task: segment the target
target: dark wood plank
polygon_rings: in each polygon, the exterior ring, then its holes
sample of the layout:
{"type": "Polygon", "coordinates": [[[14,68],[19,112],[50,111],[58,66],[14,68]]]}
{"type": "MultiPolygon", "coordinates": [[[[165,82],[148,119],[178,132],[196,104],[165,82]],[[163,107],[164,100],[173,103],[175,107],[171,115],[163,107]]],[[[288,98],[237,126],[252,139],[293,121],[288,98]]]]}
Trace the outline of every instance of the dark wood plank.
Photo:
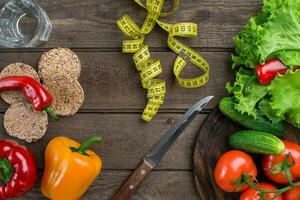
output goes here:
{"type": "MultiPolygon", "coordinates": [[[[106,0],[87,0],[83,1],[73,0],[39,0],[40,5],[47,11],[54,27],[50,40],[44,47],[68,46],[69,47],[105,47],[109,48],[114,47],[120,47],[121,41],[124,37],[116,25],[116,20],[125,14],[128,14],[141,24],[146,14],[146,11],[137,6],[132,0],[120,0],[116,1],[106,0]]],[[[181,22],[185,21],[199,23],[199,37],[191,39],[183,39],[186,43],[194,47],[232,47],[232,36],[236,35],[250,16],[254,15],[259,9],[261,1],[253,0],[246,1],[234,0],[218,1],[220,0],[186,0],[181,2],[179,10],[164,21],[173,22],[181,22]]],[[[158,27],[149,37],[149,45],[153,47],[166,47],[167,34],[158,27]]]]}
{"type": "MultiPolygon", "coordinates": [[[[244,130],[245,128],[229,119],[220,112],[217,107],[208,117],[203,124],[199,132],[199,137],[198,135],[194,153],[194,169],[195,177],[197,184],[197,188],[199,192],[201,199],[214,200],[235,200],[239,199],[239,193],[228,193],[224,192],[219,188],[214,180],[214,169],[217,161],[222,154],[231,149],[228,145],[228,139],[229,135],[236,131],[243,129],[244,130]]],[[[291,141],[293,141],[299,144],[300,140],[299,129],[290,127],[287,131],[288,135],[284,137],[291,141]]],[[[255,154],[251,154],[256,164],[261,163],[261,156],[255,154]]],[[[261,181],[265,179],[262,175],[263,173],[259,169],[257,180],[261,181]]]]}
{"type": "MultiPolygon", "coordinates": [[[[199,198],[194,188],[193,177],[191,172],[187,171],[178,171],[153,171],[142,184],[140,189],[134,194],[131,200],[168,200],[181,199],[195,200],[199,198]]],[[[113,195],[126,178],[130,175],[131,171],[108,170],[104,170],[95,181],[81,199],[82,200],[107,200],[111,199],[113,195]]],[[[34,189],[27,194],[21,198],[17,198],[15,199],[30,200],[42,200],[47,198],[43,197],[40,191],[39,184],[34,189]]]]}
{"type": "MultiPolygon", "coordinates": [[[[63,118],[58,121],[50,121],[48,131],[44,137],[36,143],[28,144],[21,142],[33,151],[38,160],[39,168],[43,168],[44,162],[44,152],[46,145],[53,137],[61,135],[72,138],[80,142],[95,134],[99,134],[103,136],[104,140],[99,146],[92,148],[103,158],[103,165],[104,169],[135,169],[143,157],[158,140],[172,125],[169,123],[179,118],[181,114],[160,114],[150,123],[141,122],[139,114],[98,114],[82,113],[71,117],[63,118]]],[[[189,126],[171,148],[157,167],[157,169],[192,169],[192,155],[193,149],[196,139],[196,135],[206,115],[199,115],[189,126]]],[[[7,135],[3,127],[3,115],[0,115],[0,123],[1,139],[6,138],[16,139],[7,135]]]]}
{"type": "MultiPolygon", "coordinates": [[[[126,55],[116,52],[77,52],[82,62],[82,72],[80,80],[85,91],[85,101],[82,109],[98,110],[117,109],[135,109],[142,110],[146,103],[146,91],[142,88],[139,80],[139,76],[134,66],[131,55],[126,55]]],[[[152,53],[155,58],[160,58],[162,63],[164,72],[162,76],[167,82],[167,94],[165,102],[162,108],[171,110],[178,109],[187,109],[195,102],[205,96],[214,95],[215,97],[207,108],[212,108],[216,105],[220,98],[226,94],[225,85],[226,82],[233,79],[233,74],[230,65],[230,53],[218,52],[203,52],[202,55],[207,59],[211,66],[210,79],[209,83],[203,87],[195,89],[186,89],[181,87],[177,84],[172,71],[173,63],[177,54],[165,52],[152,53]]],[[[17,53],[0,53],[0,69],[11,63],[16,62],[23,62],[31,65],[36,66],[41,54],[38,52],[21,52],[17,53]]],[[[191,65],[186,67],[183,77],[193,77],[202,73],[197,68],[191,65]]],[[[2,110],[7,107],[1,103],[0,108],[2,110]]]]}

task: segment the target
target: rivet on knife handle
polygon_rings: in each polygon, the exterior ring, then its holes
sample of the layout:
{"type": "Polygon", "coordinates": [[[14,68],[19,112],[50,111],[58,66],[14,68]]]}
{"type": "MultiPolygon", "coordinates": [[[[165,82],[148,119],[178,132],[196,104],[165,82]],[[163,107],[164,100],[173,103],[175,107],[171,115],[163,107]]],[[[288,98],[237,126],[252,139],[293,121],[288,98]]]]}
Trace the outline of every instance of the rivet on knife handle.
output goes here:
{"type": "Polygon", "coordinates": [[[143,181],[145,179],[152,169],[152,166],[144,161],[139,165],[139,167],[135,169],[135,170],[132,174],[127,180],[121,187],[117,193],[112,199],[113,200],[128,200],[138,188],[143,181]]]}

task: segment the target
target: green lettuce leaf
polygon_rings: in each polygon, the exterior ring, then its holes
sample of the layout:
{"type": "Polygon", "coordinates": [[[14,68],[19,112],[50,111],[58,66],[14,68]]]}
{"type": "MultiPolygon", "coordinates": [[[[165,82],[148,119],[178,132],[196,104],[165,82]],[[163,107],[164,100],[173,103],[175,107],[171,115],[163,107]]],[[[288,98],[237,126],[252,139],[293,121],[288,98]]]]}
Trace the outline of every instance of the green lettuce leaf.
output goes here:
{"type": "Polygon", "coordinates": [[[237,72],[236,76],[236,80],[232,85],[228,83],[227,83],[226,87],[229,93],[234,95],[235,106],[236,107],[234,108],[243,114],[245,113],[256,118],[257,109],[256,111],[255,108],[257,104],[268,92],[268,88],[257,83],[256,76],[252,70],[247,70],[243,68],[242,68],[237,72]]]}
{"type": "Polygon", "coordinates": [[[257,16],[251,17],[249,21],[239,35],[234,38],[234,41],[236,52],[232,57],[233,63],[233,67],[240,66],[242,65],[251,68],[260,63],[264,63],[267,59],[276,55],[285,56],[285,61],[289,65],[291,61],[288,56],[282,55],[284,50],[300,51],[300,0],[265,0],[262,11],[257,16]],[[280,51],[283,51],[277,55],[276,53],[280,51]]]}
{"type": "Polygon", "coordinates": [[[300,69],[294,72],[290,70],[284,75],[277,76],[277,78],[271,82],[270,86],[268,87],[271,98],[270,104],[271,108],[275,111],[277,117],[284,119],[285,117],[288,121],[290,123],[296,127],[300,128],[300,69]]]}
{"type": "Polygon", "coordinates": [[[279,9],[285,1],[286,0],[264,0],[263,3],[262,12],[268,15],[269,15],[275,10],[279,9]]]}
{"type": "Polygon", "coordinates": [[[283,118],[278,116],[277,115],[276,113],[272,108],[270,104],[270,97],[268,96],[269,97],[265,97],[259,102],[258,107],[258,108],[260,115],[267,117],[271,122],[275,124],[283,120],[283,118]]]}
{"type": "Polygon", "coordinates": [[[300,50],[284,50],[277,52],[275,56],[275,57],[279,59],[286,65],[291,67],[296,66],[300,66],[300,50]]]}

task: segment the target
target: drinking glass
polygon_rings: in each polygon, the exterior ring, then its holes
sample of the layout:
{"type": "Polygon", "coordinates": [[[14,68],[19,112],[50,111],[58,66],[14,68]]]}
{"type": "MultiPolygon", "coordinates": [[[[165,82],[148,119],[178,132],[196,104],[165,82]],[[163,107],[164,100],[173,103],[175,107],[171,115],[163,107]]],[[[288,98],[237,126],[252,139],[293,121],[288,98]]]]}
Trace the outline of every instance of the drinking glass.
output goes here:
{"type": "Polygon", "coordinates": [[[39,6],[35,0],[7,0],[0,5],[0,46],[9,47],[33,47],[45,42],[48,41],[52,28],[51,22],[46,12],[39,6]]]}

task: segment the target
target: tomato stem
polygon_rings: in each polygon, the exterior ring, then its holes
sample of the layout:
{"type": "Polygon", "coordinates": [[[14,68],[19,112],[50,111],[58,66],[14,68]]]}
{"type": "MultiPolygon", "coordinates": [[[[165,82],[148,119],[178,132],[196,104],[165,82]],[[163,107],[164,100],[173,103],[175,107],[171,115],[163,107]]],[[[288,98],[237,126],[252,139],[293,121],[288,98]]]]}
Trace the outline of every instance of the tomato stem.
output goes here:
{"type": "Polygon", "coordinates": [[[242,179],[243,182],[253,189],[260,192],[262,196],[269,193],[277,193],[276,196],[271,200],[275,200],[277,197],[286,192],[300,186],[300,182],[294,183],[286,187],[276,190],[265,190],[260,188],[256,186],[254,182],[249,181],[249,179],[251,176],[247,174],[243,174],[242,179]]]}
{"type": "Polygon", "coordinates": [[[294,184],[292,179],[293,179],[290,171],[288,166],[287,165],[283,165],[283,172],[285,175],[290,185],[293,185],[294,184]]]}
{"type": "Polygon", "coordinates": [[[294,166],[295,164],[294,160],[292,159],[290,153],[286,155],[284,160],[281,162],[273,166],[272,167],[270,171],[271,174],[276,174],[283,173],[288,181],[289,183],[289,184],[293,185],[293,178],[289,169],[290,168],[294,166]],[[289,161],[289,157],[290,159],[291,157],[292,161],[289,161]]]}

